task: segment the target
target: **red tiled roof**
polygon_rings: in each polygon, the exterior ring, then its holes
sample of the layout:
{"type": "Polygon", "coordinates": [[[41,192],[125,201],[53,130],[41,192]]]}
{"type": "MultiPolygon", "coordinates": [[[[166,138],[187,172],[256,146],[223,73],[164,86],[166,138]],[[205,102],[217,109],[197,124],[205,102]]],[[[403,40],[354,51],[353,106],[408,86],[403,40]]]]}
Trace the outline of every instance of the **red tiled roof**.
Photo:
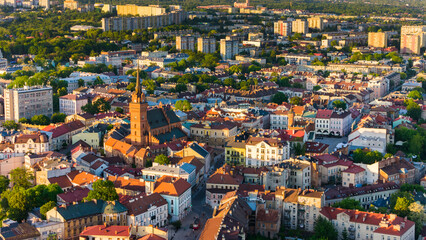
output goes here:
{"type": "Polygon", "coordinates": [[[139,240],[167,240],[157,235],[153,234],[149,234],[147,235],[146,235],[138,239],[139,240]]]}
{"type": "Polygon", "coordinates": [[[56,127],[52,125],[49,126],[41,130],[44,130],[42,131],[52,132],[52,138],[56,138],[81,128],[84,128],[85,126],[81,121],[77,120],[67,123],[66,123],[56,127]]]}
{"type": "Polygon", "coordinates": [[[50,183],[51,184],[57,183],[61,188],[66,188],[71,187],[73,186],[71,182],[65,174],[64,176],[54,177],[49,178],[48,180],[50,183]]]}
{"type": "Polygon", "coordinates": [[[80,236],[102,236],[123,237],[130,237],[130,226],[110,226],[98,225],[96,226],[92,226],[88,227],[84,230],[81,232],[80,236]]]}
{"type": "Polygon", "coordinates": [[[179,177],[176,181],[175,179],[169,176],[164,176],[158,179],[157,178],[156,186],[154,192],[164,195],[179,196],[181,195],[189,189],[191,188],[191,184],[190,184],[185,180],[179,177]]]}
{"type": "Polygon", "coordinates": [[[360,173],[364,171],[365,171],[365,169],[357,165],[353,164],[343,171],[341,172],[347,173],[351,173],[355,174],[360,173]]]}
{"type": "Polygon", "coordinates": [[[241,183],[241,181],[239,181],[235,178],[232,176],[228,174],[217,172],[210,176],[210,177],[207,181],[208,184],[217,184],[236,185],[240,185],[241,183]]]}
{"type": "Polygon", "coordinates": [[[66,192],[59,194],[58,193],[58,197],[64,201],[66,203],[80,202],[81,201],[86,197],[87,197],[90,190],[87,188],[76,187],[72,189],[71,189],[66,192]]]}
{"type": "Polygon", "coordinates": [[[93,183],[97,180],[101,179],[101,178],[93,174],[87,172],[75,170],[67,174],[68,177],[73,184],[78,185],[87,185],[93,183]]]}
{"type": "Polygon", "coordinates": [[[327,110],[321,109],[317,111],[316,119],[317,118],[330,118],[333,112],[333,110],[327,110]]]}

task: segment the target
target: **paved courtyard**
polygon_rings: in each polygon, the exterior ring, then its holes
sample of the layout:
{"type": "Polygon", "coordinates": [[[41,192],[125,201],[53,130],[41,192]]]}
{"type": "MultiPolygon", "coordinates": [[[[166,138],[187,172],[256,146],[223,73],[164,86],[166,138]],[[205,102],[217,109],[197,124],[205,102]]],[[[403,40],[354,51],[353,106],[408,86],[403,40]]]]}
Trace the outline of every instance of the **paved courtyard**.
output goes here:
{"type": "Polygon", "coordinates": [[[315,141],[322,143],[329,144],[329,153],[334,152],[334,150],[337,144],[345,142],[346,144],[348,140],[348,137],[344,136],[346,137],[339,137],[341,138],[333,137],[324,137],[321,139],[316,138],[315,141]]]}

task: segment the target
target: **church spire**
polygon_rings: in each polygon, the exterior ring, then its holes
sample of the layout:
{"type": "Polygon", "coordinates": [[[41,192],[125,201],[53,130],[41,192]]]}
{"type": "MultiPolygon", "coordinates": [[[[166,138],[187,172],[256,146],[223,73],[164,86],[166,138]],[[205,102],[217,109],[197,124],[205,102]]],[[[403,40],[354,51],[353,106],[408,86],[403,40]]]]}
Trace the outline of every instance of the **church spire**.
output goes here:
{"type": "Polygon", "coordinates": [[[143,102],[145,101],[145,97],[142,91],[141,87],[140,76],[139,72],[140,72],[139,64],[138,62],[137,71],[136,83],[135,92],[134,92],[132,97],[133,102],[138,103],[143,102]]]}

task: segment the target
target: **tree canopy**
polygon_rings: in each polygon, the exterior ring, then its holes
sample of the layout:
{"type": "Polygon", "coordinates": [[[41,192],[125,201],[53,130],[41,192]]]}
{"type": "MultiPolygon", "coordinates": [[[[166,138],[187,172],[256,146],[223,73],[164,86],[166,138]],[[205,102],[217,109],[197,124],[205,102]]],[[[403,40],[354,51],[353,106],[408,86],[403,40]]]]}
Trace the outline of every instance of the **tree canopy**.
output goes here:
{"type": "Polygon", "coordinates": [[[156,156],[154,160],[154,162],[155,162],[161,165],[166,165],[170,163],[170,161],[168,157],[163,154],[159,154],[161,155],[156,156]]]}
{"type": "Polygon", "coordinates": [[[119,197],[115,189],[114,184],[112,181],[106,180],[98,180],[93,183],[93,190],[90,191],[88,195],[85,199],[89,201],[93,200],[94,199],[107,201],[111,201],[118,200],[119,197]]]}

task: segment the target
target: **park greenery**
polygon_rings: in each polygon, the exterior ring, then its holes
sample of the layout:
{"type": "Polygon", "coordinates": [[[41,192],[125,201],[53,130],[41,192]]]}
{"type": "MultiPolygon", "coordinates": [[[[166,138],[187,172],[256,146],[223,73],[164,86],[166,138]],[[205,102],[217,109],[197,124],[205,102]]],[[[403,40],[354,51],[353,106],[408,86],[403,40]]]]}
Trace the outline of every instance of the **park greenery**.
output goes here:
{"type": "Polygon", "coordinates": [[[0,186],[2,192],[0,196],[0,219],[9,218],[16,221],[21,222],[27,218],[29,212],[34,208],[43,207],[43,213],[47,212],[53,204],[46,205],[47,203],[52,202],[56,203],[56,195],[63,192],[58,184],[40,185],[33,186],[32,182],[33,178],[32,173],[24,168],[18,168],[11,171],[10,178],[11,188],[8,187],[7,183],[9,182],[7,178],[2,176],[0,179],[0,186]]]}

